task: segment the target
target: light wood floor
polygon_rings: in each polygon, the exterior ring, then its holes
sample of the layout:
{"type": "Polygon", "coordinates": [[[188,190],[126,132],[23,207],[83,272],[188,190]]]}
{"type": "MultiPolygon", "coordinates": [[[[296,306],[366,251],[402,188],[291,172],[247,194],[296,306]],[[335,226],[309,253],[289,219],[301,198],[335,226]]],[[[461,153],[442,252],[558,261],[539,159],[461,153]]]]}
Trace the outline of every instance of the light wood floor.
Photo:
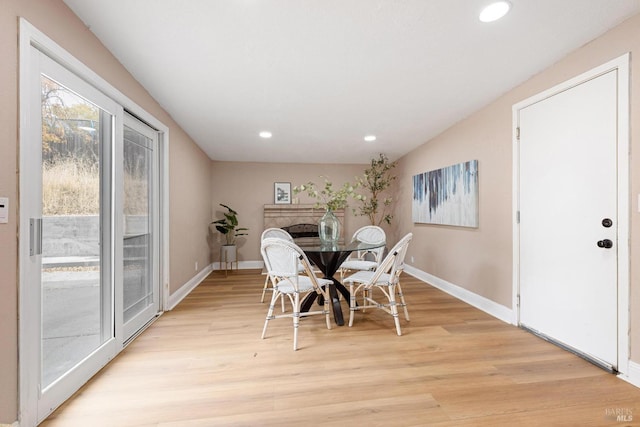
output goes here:
{"type": "Polygon", "coordinates": [[[240,271],[227,277],[215,271],[174,310],[163,315],[110,364],[41,425],[46,427],[147,426],[175,427],[214,426],[522,426],[640,426],[640,390],[573,355],[526,332],[495,319],[407,275],[402,279],[412,321],[402,321],[403,337],[395,334],[392,318],[380,310],[358,313],[353,328],[346,326],[326,330],[323,315],[301,320],[298,352],[293,352],[291,319],[273,319],[264,340],[259,339],[268,305],[258,302],[264,276],[257,271],[240,271]],[[616,415],[623,415],[627,422],[616,420],[616,415]]]}

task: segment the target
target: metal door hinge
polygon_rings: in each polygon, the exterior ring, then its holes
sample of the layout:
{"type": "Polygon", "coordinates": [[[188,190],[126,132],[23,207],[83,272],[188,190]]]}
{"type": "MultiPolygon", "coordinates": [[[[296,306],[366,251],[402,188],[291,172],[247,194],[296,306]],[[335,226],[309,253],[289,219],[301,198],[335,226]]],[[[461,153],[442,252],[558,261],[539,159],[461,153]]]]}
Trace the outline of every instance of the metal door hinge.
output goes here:
{"type": "Polygon", "coordinates": [[[519,142],[520,138],[520,127],[517,127],[516,130],[516,138],[519,142]]]}
{"type": "Polygon", "coordinates": [[[516,221],[519,225],[520,221],[520,213],[519,209],[516,213],[516,221]]]}

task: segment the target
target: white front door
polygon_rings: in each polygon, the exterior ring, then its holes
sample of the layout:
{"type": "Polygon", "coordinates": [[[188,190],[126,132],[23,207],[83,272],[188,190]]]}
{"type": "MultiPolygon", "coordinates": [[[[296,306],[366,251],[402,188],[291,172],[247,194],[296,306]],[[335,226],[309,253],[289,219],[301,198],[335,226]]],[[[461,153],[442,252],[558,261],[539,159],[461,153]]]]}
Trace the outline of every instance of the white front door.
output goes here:
{"type": "Polygon", "coordinates": [[[618,161],[618,69],[612,69],[528,105],[518,110],[519,142],[519,320],[521,325],[579,353],[596,363],[612,370],[618,367],[619,248],[627,243],[625,238],[619,240],[619,229],[624,216],[619,214],[618,161]]]}

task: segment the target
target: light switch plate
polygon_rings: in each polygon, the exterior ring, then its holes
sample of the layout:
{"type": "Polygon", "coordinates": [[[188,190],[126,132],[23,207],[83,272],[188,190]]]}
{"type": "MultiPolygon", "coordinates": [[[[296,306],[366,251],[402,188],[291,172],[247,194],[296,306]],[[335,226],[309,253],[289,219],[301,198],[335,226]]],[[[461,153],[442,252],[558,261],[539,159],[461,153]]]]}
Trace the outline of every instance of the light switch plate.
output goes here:
{"type": "Polygon", "coordinates": [[[0,223],[8,223],[9,211],[9,199],[6,197],[0,197],[0,223]]]}

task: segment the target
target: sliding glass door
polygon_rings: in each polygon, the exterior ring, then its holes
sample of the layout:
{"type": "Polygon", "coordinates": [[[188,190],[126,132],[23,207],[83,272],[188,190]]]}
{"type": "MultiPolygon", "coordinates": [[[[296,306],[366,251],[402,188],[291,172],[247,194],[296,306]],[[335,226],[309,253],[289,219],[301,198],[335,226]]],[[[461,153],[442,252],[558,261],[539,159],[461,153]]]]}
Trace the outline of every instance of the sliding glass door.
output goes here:
{"type": "Polygon", "coordinates": [[[32,283],[34,308],[33,313],[38,320],[39,345],[37,351],[39,378],[38,418],[45,416],[107,362],[116,352],[112,240],[112,193],[111,152],[115,141],[114,128],[117,104],[43,54],[37,53],[37,59],[40,65],[39,82],[39,103],[33,107],[41,137],[33,140],[35,155],[27,172],[34,177],[30,191],[32,202],[29,214],[29,253],[33,276],[37,284],[32,283]]]}
{"type": "Polygon", "coordinates": [[[32,47],[21,100],[25,104],[21,140],[21,192],[20,285],[21,417],[27,426],[44,419],[123,349],[126,344],[160,312],[160,200],[159,133],[148,125],[124,112],[124,108],[109,97],[37,49],[32,47]]]}
{"type": "Polygon", "coordinates": [[[125,121],[123,141],[123,217],[124,221],[123,244],[123,260],[122,264],[124,292],[124,337],[126,341],[159,312],[158,248],[157,242],[159,233],[156,214],[158,210],[158,137],[156,131],[130,115],[125,114],[125,121]]]}

